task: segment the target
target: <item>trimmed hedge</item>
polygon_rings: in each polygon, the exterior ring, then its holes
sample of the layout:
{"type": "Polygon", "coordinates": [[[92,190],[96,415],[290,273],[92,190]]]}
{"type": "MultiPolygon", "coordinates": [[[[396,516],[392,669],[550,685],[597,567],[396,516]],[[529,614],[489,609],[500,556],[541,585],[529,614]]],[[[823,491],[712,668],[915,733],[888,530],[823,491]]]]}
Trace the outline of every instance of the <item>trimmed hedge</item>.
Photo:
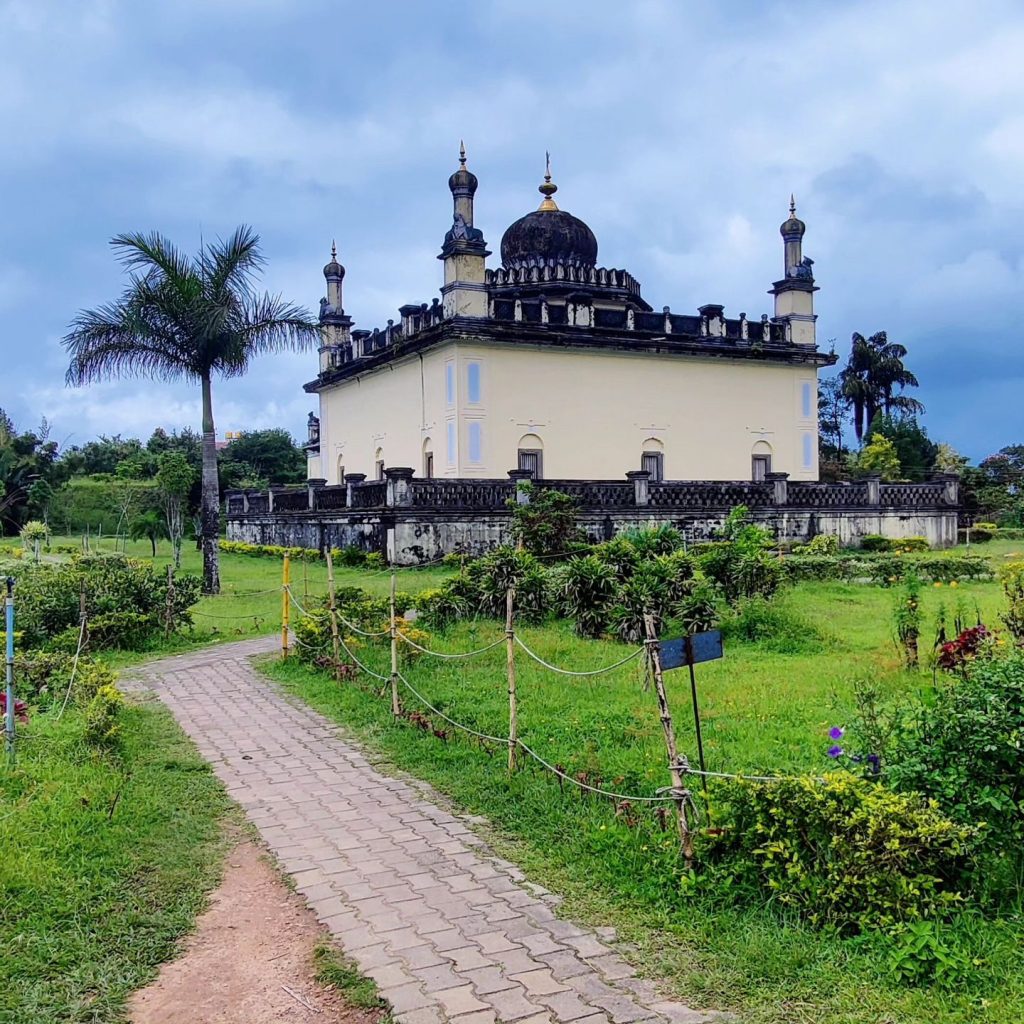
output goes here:
{"type": "Polygon", "coordinates": [[[922,580],[946,583],[967,579],[990,579],[994,574],[988,559],[975,555],[949,554],[927,557],[894,553],[888,554],[858,555],[851,553],[842,553],[837,556],[796,554],[783,558],[782,563],[787,579],[792,582],[810,581],[872,582],[886,587],[902,581],[910,569],[922,580]]]}
{"type": "MultiPolygon", "coordinates": [[[[222,552],[247,556],[280,559],[287,555],[292,561],[317,561],[325,558],[324,553],[318,549],[272,545],[253,544],[228,540],[222,540],[219,547],[222,552]]],[[[333,562],[341,566],[356,567],[362,566],[381,567],[385,564],[384,556],[378,552],[366,552],[359,548],[350,546],[345,548],[332,548],[331,553],[333,562]]]]}

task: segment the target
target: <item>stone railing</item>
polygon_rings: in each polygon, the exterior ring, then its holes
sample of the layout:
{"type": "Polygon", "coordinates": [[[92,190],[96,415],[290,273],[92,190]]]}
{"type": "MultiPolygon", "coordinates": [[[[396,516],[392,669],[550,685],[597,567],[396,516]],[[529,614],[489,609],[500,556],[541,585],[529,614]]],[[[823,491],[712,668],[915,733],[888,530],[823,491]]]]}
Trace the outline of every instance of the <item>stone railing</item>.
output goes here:
{"type": "Polygon", "coordinates": [[[651,481],[649,472],[631,471],[625,480],[532,480],[529,471],[510,470],[507,479],[483,479],[415,478],[412,468],[386,468],[384,480],[367,481],[363,474],[347,474],[344,485],[327,486],[324,480],[310,480],[305,487],[279,488],[257,492],[229,492],[225,500],[228,517],[307,512],[409,508],[422,511],[450,509],[481,513],[506,512],[511,498],[524,505],[530,502],[530,488],[557,490],[574,498],[579,508],[586,511],[644,509],[683,512],[726,510],[741,505],[756,509],[783,508],[798,510],[859,509],[936,509],[955,507],[959,504],[958,477],[947,473],[922,483],[884,484],[877,476],[850,483],[829,484],[789,481],[787,473],[769,474],[765,481],[651,481]]]}

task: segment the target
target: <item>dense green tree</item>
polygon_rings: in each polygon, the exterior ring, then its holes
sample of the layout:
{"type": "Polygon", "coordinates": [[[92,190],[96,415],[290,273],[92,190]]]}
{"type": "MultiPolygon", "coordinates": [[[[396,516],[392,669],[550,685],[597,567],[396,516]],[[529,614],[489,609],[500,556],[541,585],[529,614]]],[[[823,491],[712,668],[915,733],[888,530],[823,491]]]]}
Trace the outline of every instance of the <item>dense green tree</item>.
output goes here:
{"type": "Polygon", "coordinates": [[[175,569],[180,567],[181,547],[184,530],[184,514],[186,510],[189,491],[195,475],[184,453],[174,450],[168,450],[160,454],[156,476],[157,486],[165,521],[166,531],[172,545],[175,569]]]}
{"type": "Polygon", "coordinates": [[[212,399],[212,378],[245,374],[251,360],[260,354],[316,344],[320,328],[308,312],[277,297],[254,291],[254,278],[264,264],[257,234],[243,225],[230,238],[206,245],[191,258],[158,233],[117,235],[111,242],[131,279],[120,300],[77,314],[64,341],[70,357],[67,382],[79,386],[96,380],[129,375],[163,379],[185,379],[200,385],[202,401],[202,465],[201,522],[204,592],[219,593],[219,481],[212,399]]]}
{"type": "Polygon", "coordinates": [[[38,485],[44,481],[51,487],[62,479],[57,463],[57,444],[49,439],[49,428],[44,420],[38,431],[18,432],[12,420],[0,408],[0,533],[17,533],[31,513],[38,514],[35,508],[30,509],[33,493],[37,503],[45,495],[38,485]]]}
{"type": "Polygon", "coordinates": [[[881,435],[873,434],[866,445],[862,448],[856,459],[856,468],[861,474],[872,473],[879,473],[883,481],[890,482],[899,479],[901,470],[898,453],[892,441],[881,435]]]}
{"type": "Polygon", "coordinates": [[[939,446],[929,439],[926,432],[913,416],[893,416],[879,413],[872,422],[870,432],[871,438],[884,437],[893,443],[899,460],[899,478],[918,483],[934,473],[939,446]]]}
{"type": "Polygon", "coordinates": [[[842,385],[842,392],[852,409],[854,430],[859,443],[868,433],[878,412],[890,417],[895,413],[918,415],[924,411],[923,405],[916,399],[904,394],[905,389],[918,386],[917,377],[903,365],[908,351],[903,345],[889,342],[885,331],[881,331],[866,338],[857,332],[852,335],[851,351],[846,365],[839,375],[842,385]]]}
{"type": "Polygon", "coordinates": [[[221,450],[223,473],[236,479],[243,477],[254,477],[266,480],[269,485],[279,485],[301,483],[306,479],[306,457],[304,451],[296,445],[290,434],[285,429],[275,428],[243,433],[221,450]]]}

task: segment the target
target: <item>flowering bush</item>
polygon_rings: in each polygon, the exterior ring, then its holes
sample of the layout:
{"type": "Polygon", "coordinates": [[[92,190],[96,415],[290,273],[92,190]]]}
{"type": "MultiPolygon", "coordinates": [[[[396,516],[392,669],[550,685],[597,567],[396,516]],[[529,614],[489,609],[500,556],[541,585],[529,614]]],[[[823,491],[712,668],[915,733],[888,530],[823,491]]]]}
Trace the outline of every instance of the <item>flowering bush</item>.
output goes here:
{"type": "MultiPolygon", "coordinates": [[[[23,700],[15,698],[14,705],[14,713],[16,721],[27,724],[28,720],[28,704],[23,700]]],[[[7,696],[5,690],[0,690],[0,717],[6,716],[7,708],[7,696]]]]}
{"type": "Polygon", "coordinates": [[[1002,616],[1003,621],[1014,640],[1019,645],[1024,645],[1024,562],[1013,562],[1003,567],[1000,575],[1000,579],[1008,604],[1007,610],[1002,616]]]}

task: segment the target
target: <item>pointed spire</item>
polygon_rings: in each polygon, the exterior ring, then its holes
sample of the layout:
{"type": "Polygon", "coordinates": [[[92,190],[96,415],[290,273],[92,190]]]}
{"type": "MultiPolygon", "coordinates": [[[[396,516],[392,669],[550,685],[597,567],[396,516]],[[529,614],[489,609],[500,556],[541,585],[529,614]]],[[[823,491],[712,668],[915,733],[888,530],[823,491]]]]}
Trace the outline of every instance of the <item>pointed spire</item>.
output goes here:
{"type": "Polygon", "coordinates": [[[789,212],[791,218],[795,217],[796,213],[796,209],[795,198],[793,193],[791,193],[789,207],[789,212]]]}
{"type": "Polygon", "coordinates": [[[459,161],[461,166],[465,168],[467,159],[466,155],[466,151],[464,141],[460,139],[459,161]]]}
{"type": "Polygon", "coordinates": [[[544,182],[538,187],[538,191],[544,196],[544,198],[538,209],[541,211],[556,211],[559,209],[552,198],[558,187],[551,180],[550,152],[545,151],[545,169],[544,182]]]}
{"type": "Polygon", "coordinates": [[[332,239],[332,248],[331,250],[332,262],[336,262],[337,253],[336,246],[336,240],[332,239]]]}

